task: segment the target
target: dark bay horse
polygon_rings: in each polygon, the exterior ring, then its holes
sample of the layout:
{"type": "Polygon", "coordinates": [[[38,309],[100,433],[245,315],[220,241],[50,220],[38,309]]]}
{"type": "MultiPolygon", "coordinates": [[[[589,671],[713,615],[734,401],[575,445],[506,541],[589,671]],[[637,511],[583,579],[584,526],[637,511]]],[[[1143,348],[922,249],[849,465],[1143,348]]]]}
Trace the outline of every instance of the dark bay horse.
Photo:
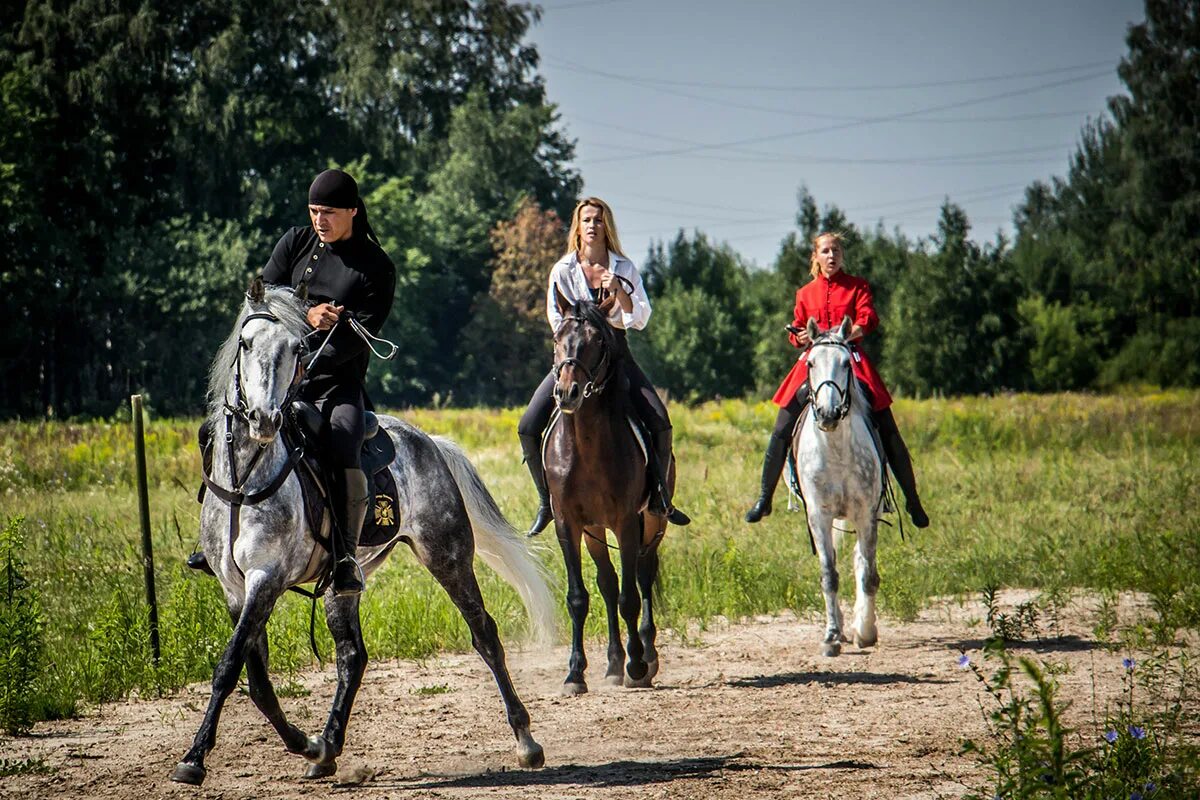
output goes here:
{"type": "MultiPolygon", "coordinates": [[[[571,655],[563,692],[569,695],[587,692],[583,631],[590,600],[583,582],[580,543],[584,540],[597,569],[597,584],[606,604],[609,639],[606,682],[631,687],[648,687],[659,668],[651,593],[659,567],[657,548],[666,529],[666,519],[646,512],[649,489],[645,449],[632,427],[633,412],[621,366],[627,349],[606,319],[617,298],[609,294],[598,304],[586,300],[572,306],[556,289],[557,303],[564,319],[555,333],[555,400],[559,410],[546,434],[544,462],[558,540],[564,556],[567,576],[567,604],[572,623],[571,655]],[[609,556],[606,530],[612,530],[617,540],[621,565],[620,581],[609,556]],[[619,615],[628,628],[627,646],[622,648],[619,615]]],[[[667,478],[674,484],[674,467],[667,478]]]]}
{"type": "MultiPolygon", "coordinates": [[[[324,595],[326,620],[336,646],[337,688],[323,733],[309,737],[286,720],[268,674],[267,621],[277,601],[292,586],[315,581],[328,571],[329,557],[306,518],[294,451],[289,452],[278,433],[303,373],[304,336],[309,332],[303,303],[288,289],[265,289],[260,279],[252,285],[234,328],[215,359],[210,380],[211,421],[215,427],[213,467],[200,517],[202,548],[223,590],[234,629],[214,674],[210,701],[193,743],[171,775],[173,781],[199,785],[206,778],[205,757],[215,744],[219,716],[245,665],[251,699],[274,727],[288,750],[312,762],[305,777],[332,776],[343,746],[350,712],[368,662],[359,619],[359,596],[324,595]]],[[[397,544],[403,541],[444,588],[470,628],[472,643],[495,677],[516,741],[520,765],[539,768],[544,762],[543,749],[530,735],[530,718],[510,679],[496,625],[486,610],[473,567],[476,552],[518,590],[536,626],[549,635],[553,628],[554,604],[540,566],[521,537],[504,518],[473,466],[457,446],[392,417],[380,416],[380,435],[389,437],[397,454],[389,466],[397,487],[398,530],[391,541],[358,549],[358,560],[366,576],[378,568],[397,544]]]]}

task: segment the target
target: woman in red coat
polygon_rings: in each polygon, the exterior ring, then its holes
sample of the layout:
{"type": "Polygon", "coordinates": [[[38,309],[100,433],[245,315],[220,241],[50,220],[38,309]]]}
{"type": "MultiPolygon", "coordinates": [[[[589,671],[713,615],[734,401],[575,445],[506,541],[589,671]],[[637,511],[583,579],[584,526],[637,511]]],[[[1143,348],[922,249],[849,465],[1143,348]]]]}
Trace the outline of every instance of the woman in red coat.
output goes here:
{"type": "MultiPolygon", "coordinates": [[[[789,339],[795,347],[807,349],[811,342],[805,327],[811,317],[822,331],[837,327],[847,315],[853,324],[848,340],[855,341],[875,330],[879,323],[867,280],[844,273],[841,237],[834,233],[823,233],[814,238],[811,259],[812,281],[797,291],[793,325],[789,327],[789,339]]],[[[873,402],[871,417],[878,431],[890,467],[905,496],[907,510],[915,525],[924,528],[930,523],[918,495],[910,457],[890,409],[892,399],[881,377],[860,348],[852,346],[854,373],[873,402]]],[[[795,425],[809,397],[807,377],[807,356],[806,352],[799,359],[772,399],[780,408],[774,429],[769,439],[762,471],[761,494],[757,502],[744,516],[753,524],[771,513],[773,495],[784,464],[795,425]]]]}

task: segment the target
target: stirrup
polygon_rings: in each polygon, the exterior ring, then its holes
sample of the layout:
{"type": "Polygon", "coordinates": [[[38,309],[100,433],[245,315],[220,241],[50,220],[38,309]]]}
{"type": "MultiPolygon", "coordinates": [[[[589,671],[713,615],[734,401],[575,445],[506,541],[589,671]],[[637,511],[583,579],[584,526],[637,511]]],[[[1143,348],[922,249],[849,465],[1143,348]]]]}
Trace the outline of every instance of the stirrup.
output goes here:
{"type": "Polygon", "coordinates": [[[333,570],[332,593],[338,597],[352,596],[363,593],[365,587],[365,577],[359,564],[353,557],[347,556],[336,563],[333,570]]]}

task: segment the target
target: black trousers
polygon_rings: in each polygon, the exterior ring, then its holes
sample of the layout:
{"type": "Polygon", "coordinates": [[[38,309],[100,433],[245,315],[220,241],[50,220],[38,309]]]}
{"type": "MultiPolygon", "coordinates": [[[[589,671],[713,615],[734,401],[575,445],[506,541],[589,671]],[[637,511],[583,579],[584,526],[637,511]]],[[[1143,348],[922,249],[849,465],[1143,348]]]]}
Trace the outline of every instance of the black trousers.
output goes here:
{"type": "Polygon", "coordinates": [[[360,387],[355,385],[336,388],[313,401],[321,414],[322,422],[319,434],[319,440],[324,462],[332,469],[357,469],[361,467],[361,452],[365,437],[363,393],[360,387]]]}
{"type": "MultiPolygon", "coordinates": [[[[617,330],[621,352],[619,362],[623,377],[628,382],[630,399],[639,418],[652,435],[672,429],[668,413],[653,385],[629,352],[623,331],[617,330]]],[[[555,377],[552,369],[537,387],[518,425],[518,433],[523,436],[540,437],[545,430],[554,409],[553,391],[555,377]]]]}

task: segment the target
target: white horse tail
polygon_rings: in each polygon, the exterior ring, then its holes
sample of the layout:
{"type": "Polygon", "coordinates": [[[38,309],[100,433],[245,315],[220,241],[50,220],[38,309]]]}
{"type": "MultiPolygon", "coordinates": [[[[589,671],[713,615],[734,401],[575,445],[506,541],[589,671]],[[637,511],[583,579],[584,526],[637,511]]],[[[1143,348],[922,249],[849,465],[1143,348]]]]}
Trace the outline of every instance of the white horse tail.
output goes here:
{"type": "Polygon", "coordinates": [[[476,550],[486,563],[518,592],[530,618],[535,641],[544,645],[554,642],[557,628],[557,605],[550,589],[547,571],[541,561],[536,558],[528,540],[508,522],[478,473],[458,444],[443,436],[431,436],[447,463],[463,498],[475,538],[476,550]]]}

